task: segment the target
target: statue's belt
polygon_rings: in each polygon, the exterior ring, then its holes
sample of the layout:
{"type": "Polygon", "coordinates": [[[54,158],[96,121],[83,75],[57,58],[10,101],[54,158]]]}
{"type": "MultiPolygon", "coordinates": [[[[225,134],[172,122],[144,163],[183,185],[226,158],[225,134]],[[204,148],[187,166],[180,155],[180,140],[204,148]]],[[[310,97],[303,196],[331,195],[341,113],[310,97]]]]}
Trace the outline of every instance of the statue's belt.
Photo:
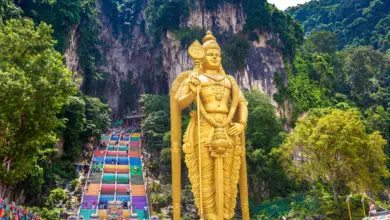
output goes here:
{"type": "MultiPolygon", "coordinates": [[[[230,126],[229,123],[226,127],[220,128],[216,128],[207,120],[203,117],[201,117],[201,122],[205,122],[210,125],[210,129],[207,135],[207,137],[204,143],[205,146],[210,148],[213,157],[223,156],[222,157],[228,156],[226,150],[228,148],[236,147],[234,151],[236,155],[241,153],[240,149],[241,141],[239,136],[230,136],[227,134],[227,130],[230,126]],[[219,149],[221,149],[220,153],[216,153],[217,146],[215,146],[216,140],[219,140],[219,149]]],[[[228,113],[209,113],[208,116],[213,118],[217,121],[221,123],[228,117],[228,113]]],[[[192,124],[195,125],[196,117],[196,112],[192,110],[191,115],[192,124]]]]}
{"type": "MultiPolygon", "coordinates": [[[[225,120],[227,119],[228,115],[227,113],[208,113],[208,115],[214,118],[214,119],[217,123],[221,123],[225,120]]],[[[203,116],[201,116],[201,122],[207,122],[206,118],[203,116]]]]}

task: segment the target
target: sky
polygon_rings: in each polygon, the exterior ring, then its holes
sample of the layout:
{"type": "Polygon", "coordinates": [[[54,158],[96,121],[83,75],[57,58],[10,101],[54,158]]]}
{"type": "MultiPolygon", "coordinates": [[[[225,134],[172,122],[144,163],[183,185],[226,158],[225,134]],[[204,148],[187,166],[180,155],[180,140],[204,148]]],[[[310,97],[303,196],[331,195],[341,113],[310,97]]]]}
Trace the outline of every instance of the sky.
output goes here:
{"type": "Polygon", "coordinates": [[[284,10],[288,7],[291,6],[295,6],[299,4],[302,4],[311,0],[268,0],[268,2],[276,5],[279,9],[284,10]]]}

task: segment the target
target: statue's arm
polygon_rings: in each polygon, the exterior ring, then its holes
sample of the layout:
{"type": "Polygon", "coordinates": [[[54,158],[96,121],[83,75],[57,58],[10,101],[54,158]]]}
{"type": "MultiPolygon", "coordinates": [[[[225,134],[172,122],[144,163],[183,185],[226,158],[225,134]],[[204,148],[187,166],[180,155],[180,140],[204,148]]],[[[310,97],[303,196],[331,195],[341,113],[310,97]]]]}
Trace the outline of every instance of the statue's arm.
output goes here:
{"type": "Polygon", "coordinates": [[[247,106],[248,104],[242,92],[240,91],[238,109],[238,122],[246,127],[247,123],[248,115],[248,110],[247,106]]]}
{"type": "Polygon", "coordinates": [[[194,101],[196,97],[196,95],[191,91],[189,83],[189,79],[185,79],[187,80],[183,81],[178,94],[177,99],[180,109],[183,109],[191,105],[194,101]]]}

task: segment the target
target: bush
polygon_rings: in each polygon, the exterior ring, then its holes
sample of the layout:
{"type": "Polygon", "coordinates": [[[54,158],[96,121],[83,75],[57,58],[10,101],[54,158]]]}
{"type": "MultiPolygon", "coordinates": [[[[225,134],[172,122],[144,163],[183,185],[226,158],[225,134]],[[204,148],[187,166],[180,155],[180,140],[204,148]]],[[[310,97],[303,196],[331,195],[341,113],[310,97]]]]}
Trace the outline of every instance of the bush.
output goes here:
{"type": "Polygon", "coordinates": [[[73,179],[75,180],[72,180],[69,186],[70,191],[74,191],[78,185],[79,184],[79,180],[77,179],[73,179]]]}

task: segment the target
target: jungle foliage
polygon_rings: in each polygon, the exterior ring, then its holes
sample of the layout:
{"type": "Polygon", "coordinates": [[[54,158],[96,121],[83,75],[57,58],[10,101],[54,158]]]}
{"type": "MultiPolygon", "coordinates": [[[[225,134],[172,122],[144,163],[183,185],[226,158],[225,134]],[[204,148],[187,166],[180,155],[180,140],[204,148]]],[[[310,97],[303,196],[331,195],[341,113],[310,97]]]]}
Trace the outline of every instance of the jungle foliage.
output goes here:
{"type": "Polygon", "coordinates": [[[317,31],[324,30],[335,33],[339,41],[338,48],[341,49],[348,47],[371,46],[384,52],[390,48],[390,2],[386,0],[322,0],[318,1],[311,1],[297,7],[288,8],[287,12],[293,16],[297,20],[301,22],[306,34],[309,35],[317,31]]]}
{"type": "MultiPolygon", "coordinates": [[[[101,132],[107,129],[110,123],[110,108],[98,99],[83,95],[76,85],[75,74],[69,71],[64,64],[64,57],[56,49],[57,42],[52,36],[54,31],[53,26],[42,22],[35,23],[33,19],[21,18],[23,12],[20,7],[29,3],[20,1],[20,5],[16,5],[11,1],[1,1],[0,38],[0,71],[1,99],[0,108],[1,114],[0,127],[0,157],[10,161],[10,170],[5,166],[1,166],[0,179],[2,183],[11,188],[25,188],[26,203],[44,206],[51,189],[62,187],[69,181],[76,177],[73,160],[80,156],[83,144],[92,136],[100,137],[101,132]],[[64,151],[60,154],[59,150],[62,146],[64,151]]],[[[36,4],[61,4],[67,1],[36,1],[36,4]]],[[[73,21],[78,21],[77,15],[75,17],[73,21]]]]}
{"type": "Polygon", "coordinates": [[[189,14],[189,4],[187,0],[151,0],[150,5],[146,8],[145,13],[147,21],[151,24],[151,31],[153,34],[156,42],[158,42],[162,34],[169,29],[170,30],[178,30],[180,25],[180,19],[182,16],[186,18],[189,14]]]}
{"type": "Polygon", "coordinates": [[[36,27],[31,20],[23,19],[12,19],[0,24],[0,88],[1,92],[0,115],[0,129],[1,133],[0,146],[0,158],[9,158],[12,162],[12,169],[7,171],[5,166],[1,166],[0,178],[3,183],[13,185],[25,178],[34,166],[34,160],[41,146],[56,143],[56,128],[64,123],[57,115],[70,96],[76,93],[76,86],[71,80],[73,74],[63,65],[62,55],[54,49],[54,42],[51,37],[52,29],[48,25],[43,23],[36,27]]]}
{"type": "Polygon", "coordinates": [[[378,131],[368,135],[360,114],[357,109],[342,110],[325,108],[327,109],[311,109],[306,117],[299,120],[293,132],[286,139],[281,149],[282,154],[282,158],[289,173],[299,179],[308,180],[312,182],[321,181],[331,186],[333,193],[334,202],[338,203],[338,190],[343,187],[347,187],[352,192],[357,192],[372,191],[377,193],[384,187],[381,178],[389,177],[389,173],[386,167],[386,162],[387,158],[384,152],[384,147],[386,143],[378,131]],[[374,159],[375,163],[371,163],[374,159]]]}
{"type": "Polygon", "coordinates": [[[137,16],[141,9],[141,5],[142,1],[136,0],[102,0],[102,8],[104,8],[103,12],[110,20],[113,27],[114,33],[119,34],[120,32],[125,33],[129,31],[133,24],[137,22],[137,16]]]}

